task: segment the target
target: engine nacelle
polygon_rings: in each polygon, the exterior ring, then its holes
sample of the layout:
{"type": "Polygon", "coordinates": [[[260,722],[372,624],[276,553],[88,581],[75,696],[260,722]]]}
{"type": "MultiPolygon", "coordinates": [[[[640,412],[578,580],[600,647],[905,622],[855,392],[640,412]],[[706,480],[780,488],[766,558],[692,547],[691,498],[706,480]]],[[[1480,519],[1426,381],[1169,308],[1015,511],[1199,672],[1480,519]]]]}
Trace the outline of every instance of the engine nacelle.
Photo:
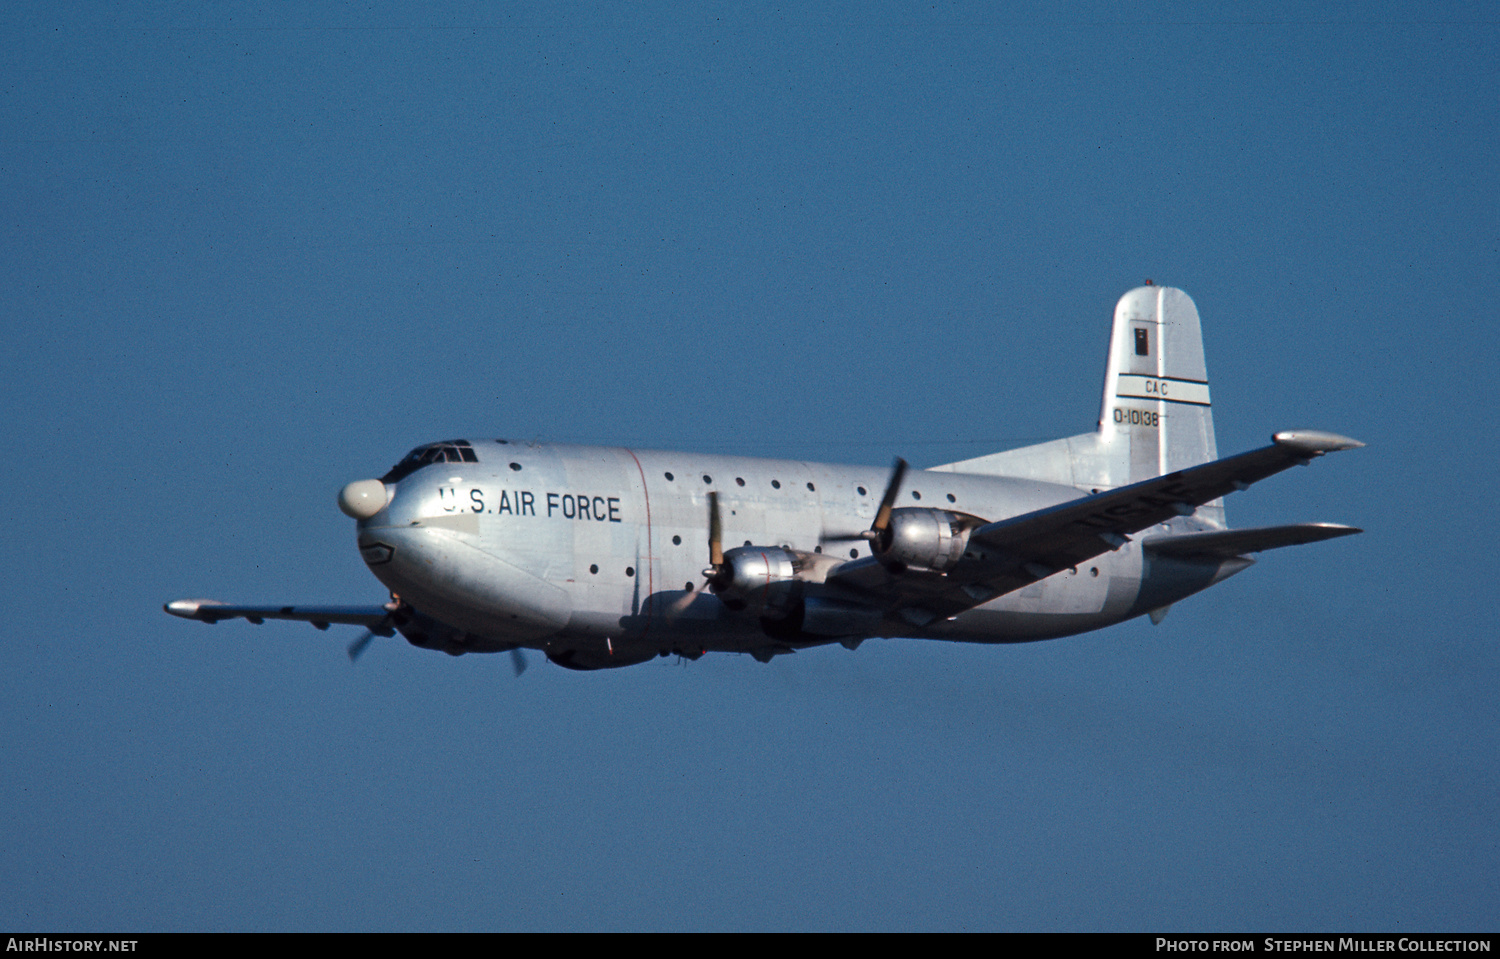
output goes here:
{"type": "Polygon", "coordinates": [[[949,511],[924,508],[900,508],[892,510],[889,525],[872,543],[873,552],[887,566],[944,572],[952,569],[963,556],[973,524],[970,517],[949,511]]]}
{"type": "Polygon", "coordinates": [[[799,610],[803,592],[802,583],[796,579],[804,564],[797,555],[781,548],[749,546],[730,549],[723,554],[724,562],[720,574],[709,583],[713,592],[730,608],[736,610],[750,609],[764,619],[781,620],[799,610]]]}

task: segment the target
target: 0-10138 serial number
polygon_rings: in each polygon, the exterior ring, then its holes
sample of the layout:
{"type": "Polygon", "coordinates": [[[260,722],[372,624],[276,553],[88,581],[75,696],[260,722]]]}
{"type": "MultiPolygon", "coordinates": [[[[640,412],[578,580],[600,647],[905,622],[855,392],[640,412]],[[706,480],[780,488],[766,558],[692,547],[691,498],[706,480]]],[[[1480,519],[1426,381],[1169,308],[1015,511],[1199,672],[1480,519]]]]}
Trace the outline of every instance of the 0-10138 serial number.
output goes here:
{"type": "Polygon", "coordinates": [[[1114,408],[1113,413],[1114,423],[1144,426],[1154,428],[1159,426],[1160,412],[1131,409],[1114,408]]]}

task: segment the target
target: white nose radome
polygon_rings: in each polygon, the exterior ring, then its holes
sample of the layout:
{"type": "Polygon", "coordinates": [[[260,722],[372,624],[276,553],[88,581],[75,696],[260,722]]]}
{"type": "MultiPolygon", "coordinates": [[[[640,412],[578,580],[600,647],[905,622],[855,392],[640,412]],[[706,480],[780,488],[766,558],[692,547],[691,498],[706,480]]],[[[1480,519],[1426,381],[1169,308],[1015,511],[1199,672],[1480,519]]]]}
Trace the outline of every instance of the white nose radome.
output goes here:
{"type": "Polygon", "coordinates": [[[387,505],[387,487],[379,480],[370,479],[351,482],[342,489],[337,500],[341,511],[352,518],[365,519],[372,517],[387,505]]]}

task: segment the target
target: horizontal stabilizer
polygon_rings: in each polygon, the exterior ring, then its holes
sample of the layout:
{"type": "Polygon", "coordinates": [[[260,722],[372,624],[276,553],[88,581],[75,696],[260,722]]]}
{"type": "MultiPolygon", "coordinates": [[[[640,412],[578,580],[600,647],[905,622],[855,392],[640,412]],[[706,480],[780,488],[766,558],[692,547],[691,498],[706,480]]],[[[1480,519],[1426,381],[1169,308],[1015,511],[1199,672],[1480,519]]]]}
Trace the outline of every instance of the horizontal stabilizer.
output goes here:
{"type": "Polygon", "coordinates": [[[1224,559],[1286,546],[1307,544],[1363,532],[1359,528],[1331,523],[1307,523],[1282,526],[1190,533],[1149,538],[1142,541],[1142,547],[1147,551],[1166,556],[1191,557],[1197,556],[1224,559]]]}

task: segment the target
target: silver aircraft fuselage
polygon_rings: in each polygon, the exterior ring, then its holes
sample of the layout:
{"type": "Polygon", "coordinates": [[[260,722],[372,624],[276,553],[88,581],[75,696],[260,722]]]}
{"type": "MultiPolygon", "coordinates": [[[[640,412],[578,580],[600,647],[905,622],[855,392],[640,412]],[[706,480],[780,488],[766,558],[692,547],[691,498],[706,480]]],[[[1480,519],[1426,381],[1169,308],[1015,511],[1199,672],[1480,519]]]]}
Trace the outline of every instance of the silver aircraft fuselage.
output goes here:
{"type": "MultiPolygon", "coordinates": [[[[673,652],[753,651],[768,645],[761,618],[731,609],[704,588],[709,491],[719,492],[725,546],[775,546],[827,558],[828,565],[872,555],[870,544],[856,537],[871,526],[888,476],[885,468],[609,448],[488,440],[469,443],[478,462],[434,462],[388,484],[388,506],[358,523],[358,545],[372,572],[399,598],[450,629],[429,626],[421,644],[453,652],[506,650],[518,645],[549,650],[574,650],[624,663],[673,652]]],[[[1174,602],[1250,564],[1239,558],[1187,568],[1161,561],[1150,571],[1133,542],[976,608],[922,628],[895,616],[869,620],[865,635],[926,637],[988,643],[1038,640],[1098,629],[1174,602]]],[[[993,522],[1076,499],[1092,491],[1042,482],[913,470],[903,484],[898,505],[956,510],[993,522]]],[[[792,646],[834,641],[807,635],[792,646]]]]}

